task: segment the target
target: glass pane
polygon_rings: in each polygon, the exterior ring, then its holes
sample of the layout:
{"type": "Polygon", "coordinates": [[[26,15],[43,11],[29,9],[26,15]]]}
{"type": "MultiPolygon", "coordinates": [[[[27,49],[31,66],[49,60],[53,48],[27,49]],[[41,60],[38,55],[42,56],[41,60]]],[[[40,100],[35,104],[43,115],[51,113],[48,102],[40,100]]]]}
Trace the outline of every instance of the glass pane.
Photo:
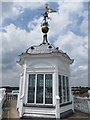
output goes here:
{"type": "Polygon", "coordinates": [[[35,74],[31,74],[30,76],[29,74],[29,78],[28,91],[28,103],[34,103],[34,99],[35,89],[35,74]]]}
{"type": "Polygon", "coordinates": [[[65,76],[63,76],[63,100],[65,103],[66,99],[66,91],[65,80],[65,76]]]}
{"type": "Polygon", "coordinates": [[[36,103],[43,103],[43,88],[44,76],[43,74],[38,74],[37,77],[37,86],[36,99],[36,103]]]}
{"type": "Polygon", "coordinates": [[[68,77],[66,77],[66,81],[67,91],[67,101],[71,100],[70,99],[70,96],[69,91],[70,93],[69,88],[69,82],[68,77]]]}
{"type": "Polygon", "coordinates": [[[61,75],[59,75],[59,91],[60,103],[62,103],[62,84],[61,79],[61,75]]]}
{"type": "Polygon", "coordinates": [[[45,104],[52,104],[52,74],[45,74],[45,104]]]}

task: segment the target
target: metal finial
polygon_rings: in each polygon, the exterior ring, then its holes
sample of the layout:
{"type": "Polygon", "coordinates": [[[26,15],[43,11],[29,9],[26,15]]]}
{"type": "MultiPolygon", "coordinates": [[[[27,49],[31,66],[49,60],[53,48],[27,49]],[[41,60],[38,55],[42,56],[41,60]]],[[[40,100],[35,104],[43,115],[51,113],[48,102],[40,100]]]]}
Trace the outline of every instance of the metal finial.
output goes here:
{"type": "Polygon", "coordinates": [[[48,7],[48,4],[46,4],[44,13],[43,14],[43,21],[41,25],[42,29],[42,31],[44,34],[43,39],[44,37],[43,42],[43,43],[48,42],[47,39],[47,31],[48,33],[49,29],[48,25],[49,27],[48,22],[48,18],[49,20],[48,14],[51,13],[56,12],[56,11],[48,7]]]}

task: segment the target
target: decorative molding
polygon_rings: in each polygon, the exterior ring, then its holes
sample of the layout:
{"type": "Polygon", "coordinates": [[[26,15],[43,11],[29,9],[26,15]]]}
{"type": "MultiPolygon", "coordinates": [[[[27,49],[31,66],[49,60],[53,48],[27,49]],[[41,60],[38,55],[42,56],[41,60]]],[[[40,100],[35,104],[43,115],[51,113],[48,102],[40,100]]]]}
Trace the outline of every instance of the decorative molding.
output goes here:
{"type": "Polygon", "coordinates": [[[48,60],[48,62],[43,61],[39,60],[41,61],[32,61],[31,65],[30,63],[28,63],[28,67],[32,67],[30,68],[34,67],[32,68],[42,67],[40,68],[44,67],[46,68],[47,67],[54,67],[52,66],[53,64],[52,65],[50,60],[48,60]]]}
{"type": "Polygon", "coordinates": [[[28,68],[30,67],[26,68],[28,74],[29,73],[31,72],[32,74],[32,72],[37,73],[42,72],[40,73],[45,73],[45,72],[49,73],[53,73],[55,71],[55,67],[51,67],[41,68],[28,68]]]}

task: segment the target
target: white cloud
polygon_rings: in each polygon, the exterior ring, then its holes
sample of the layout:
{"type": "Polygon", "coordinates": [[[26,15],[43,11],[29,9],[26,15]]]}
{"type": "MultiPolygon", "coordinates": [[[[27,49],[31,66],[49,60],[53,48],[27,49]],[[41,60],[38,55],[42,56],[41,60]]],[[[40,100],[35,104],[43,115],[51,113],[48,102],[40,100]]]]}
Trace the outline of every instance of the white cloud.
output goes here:
{"type": "MultiPolygon", "coordinates": [[[[19,86],[20,73],[20,69],[15,69],[17,70],[12,70],[14,71],[10,70],[4,73],[3,71],[2,76],[2,85],[6,86],[4,85],[6,85],[15,87],[13,86],[19,86]]],[[[15,67],[17,68],[16,65],[15,67]]]]}
{"type": "Polygon", "coordinates": [[[73,34],[75,33],[69,32],[67,34],[62,36],[60,35],[58,39],[55,43],[56,46],[61,46],[61,49],[68,53],[69,54],[71,58],[75,59],[75,61],[74,65],[71,65],[71,82],[73,87],[73,85],[78,86],[78,85],[85,86],[83,85],[87,86],[88,84],[88,68],[87,70],[88,62],[88,48],[84,46],[87,46],[88,42],[88,37],[84,37],[73,34]],[[79,83],[83,82],[82,83],[82,84],[79,83]]]}
{"type": "MultiPolygon", "coordinates": [[[[8,84],[12,85],[16,85],[17,84],[18,86],[19,74],[17,71],[16,61],[19,59],[18,56],[20,54],[23,52],[25,52],[26,49],[32,45],[34,45],[39,44],[42,40],[41,34],[39,30],[39,26],[34,30],[30,32],[26,32],[26,31],[16,27],[15,25],[11,24],[3,29],[6,31],[2,33],[2,61],[3,73],[2,75],[3,79],[2,77],[3,83],[4,85],[8,84]]],[[[0,40],[1,38],[1,32],[0,34],[0,40]]]]}
{"type": "Polygon", "coordinates": [[[84,18],[83,22],[81,23],[80,28],[81,32],[88,34],[88,11],[84,11],[83,15],[82,15],[84,18]]]}
{"type": "Polygon", "coordinates": [[[78,2],[76,3],[81,2],[89,2],[89,0],[63,0],[66,2],[71,2],[73,3],[78,2]]]}
{"type": "Polygon", "coordinates": [[[60,3],[58,2],[59,7],[58,8],[58,12],[56,13],[50,14],[51,19],[50,23],[50,27],[51,31],[50,29],[49,34],[51,36],[56,36],[54,35],[59,36],[61,33],[61,37],[63,32],[64,34],[64,32],[69,30],[70,28],[67,26],[71,26],[73,30],[77,28],[79,25],[78,26],[78,22],[80,18],[80,17],[84,17],[84,21],[83,19],[84,22],[81,22],[80,20],[80,24],[81,28],[80,28],[83,33],[86,33],[87,32],[86,28],[87,30],[87,23],[88,25],[87,20],[87,9],[83,14],[84,4],[82,3],[70,3],[72,2],[66,3],[60,3]],[[82,28],[85,28],[86,31],[82,30],[82,28]],[[58,32],[55,32],[56,31],[58,32]]]}
{"type": "Polygon", "coordinates": [[[38,9],[38,11],[40,6],[41,8],[41,6],[46,4],[43,2],[35,2],[31,1],[33,2],[26,0],[28,1],[24,0],[20,1],[22,2],[17,2],[19,1],[15,2],[16,1],[11,2],[2,2],[0,5],[2,6],[1,9],[2,7],[2,12],[1,16],[4,21],[5,18],[9,18],[9,17],[13,19],[23,13],[25,8],[34,9],[38,9]]]}
{"type": "Polygon", "coordinates": [[[24,11],[22,10],[21,10],[17,7],[15,6],[13,2],[8,3],[10,2],[3,2],[2,5],[2,15],[0,17],[2,18],[2,22],[5,18],[9,18],[13,19],[19,15],[24,11]]]}
{"type": "Polygon", "coordinates": [[[4,27],[5,32],[2,33],[3,50],[5,51],[5,48],[9,50],[15,50],[19,49],[24,50],[24,48],[28,47],[26,46],[31,46],[31,45],[40,43],[41,40],[42,42],[41,34],[39,28],[41,27],[37,26],[33,31],[27,32],[26,31],[16,27],[15,25],[11,24],[6,27],[4,27]],[[22,47],[23,48],[20,47],[21,45],[22,47]],[[3,44],[6,43],[8,44],[3,44]]]}
{"type": "Polygon", "coordinates": [[[87,86],[88,84],[88,68],[87,70],[88,62],[88,14],[87,10],[88,9],[84,10],[84,3],[67,3],[61,4],[60,2],[59,7],[59,11],[60,15],[52,15],[55,16],[55,17],[52,22],[52,25],[56,25],[56,27],[52,27],[53,33],[51,35],[53,34],[53,36],[56,35],[57,35],[57,40],[53,43],[57,46],[60,47],[61,50],[63,50],[69,54],[71,58],[75,59],[75,63],[71,66],[71,81],[72,85],[79,86],[77,85],[85,86],[83,85],[87,86]],[[74,30],[75,30],[77,26],[78,28],[79,26],[80,30],[79,32],[81,32],[86,35],[85,36],[78,34],[77,34],[74,32],[70,31],[68,25],[72,25],[74,30]],[[80,17],[82,18],[83,16],[83,20],[79,22],[81,23],[78,26],[78,19],[79,21],[80,17]],[[56,30],[57,32],[54,34],[54,33],[56,30]],[[56,22],[55,20],[56,18],[56,22]],[[79,17],[76,17],[77,16],[79,17]]]}
{"type": "Polygon", "coordinates": [[[74,86],[87,86],[88,84],[88,69],[87,65],[82,65],[80,66],[75,67],[77,68],[73,67],[71,70],[71,85],[74,86]]]}
{"type": "Polygon", "coordinates": [[[63,48],[66,52],[66,50],[72,54],[74,53],[72,52],[76,52],[75,51],[78,47],[78,51],[79,49],[82,45],[84,49],[84,45],[87,45],[88,43],[88,38],[86,37],[81,36],[77,35],[70,31],[68,31],[67,34],[62,35],[58,36],[58,38],[56,42],[55,41],[55,45],[59,46],[60,45],[62,50],[63,48]]]}
{"type": "Polygon", "coordinates": [[[14,2],[14,6],[16,6],[18,8],[22,8],[23,9],[27,8],[32,9],[37,9],[41,6],[46,4],[43,2],[33,2],[32,0],[32,2],[28,0],[23,0],[20,2],[14,2]]]}

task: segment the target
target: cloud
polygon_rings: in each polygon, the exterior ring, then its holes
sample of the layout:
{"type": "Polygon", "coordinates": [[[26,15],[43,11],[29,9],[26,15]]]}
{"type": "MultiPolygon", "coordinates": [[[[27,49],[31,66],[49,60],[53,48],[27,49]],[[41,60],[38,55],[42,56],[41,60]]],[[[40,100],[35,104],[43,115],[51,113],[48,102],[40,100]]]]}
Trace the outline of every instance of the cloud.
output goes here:
{"type": "MultiPolygon", "coordinates": [[[[8,84],[10,83],[10,85],[16,81],[16,82],[15,86],[17,84],[18,86],[18,80],[17,82],[16,78],[19,78],[19,73],[17,71],[16,61],[19,59],[18,55],[21,54],[21,53],[26,51],[26,49],[32,45],[34,45],[38,44],[42,42],[42,37],[40,31],[41,33],[40,26],[40,25],[38,21],[40,21],[40,19],[38,19],[37,22],[37,26],[30,31],[31,32],[26,32],[26,30],[23,30],[17,27],[13,24],[11,24],[3,28],[4,30],[4,32],[2,33],[0,33],[0,40],[2,37],[2,72],[3,72],[2,76],[3,84],[8,84]],[[10,75],[7,77],[5,76],[10,75]],[[13,81],[12,79],[13,77],[13,81]],[[6,83],[5,82],[6,80],[6,83]]],[[[32,24],[31,25],[34,23],[32,22],[31,22],[32,24]]]]}
{"type": "MultiPolygon", "coordinates": [[[[55,35],[54,32],[53,31],[53,36],[56,35],[57,36],[57,40],[54,41],[54,44],[59,47],[60,47],[60,49],[66,52],[70,55],[71,58],[75,59],[75,63],[71,66],[71,81],[72,85],[79,86],[77,85],[85,86],[83,85],[87,86],[88,84],[88,68],[87,70],[88,62],[88,13],[86,7],[86,3],[74,3],[76,4],[70,3],[66,3],[63,5],[64,4],[59,4],[59,10],[61,10],[62,11],[58,11],[63,15],[57,16],[55,14],[56,21],[54,21],[56,26],[59,26],[53,29],[53,30],[57,31],[55,35]],[[82,83],[82,84],[79,83],[83,82],[82,83]],[[71,28],[72,26],[72,30],[71,28]],[[76,30],[75,32],[75,28],[76,30]],[[64,19],[61,19],[62,18],[64,19]]],[[[55,20],[54,18],[53,20],[55,20]]]]}
{"type": "Polygon", "coordinates": [[[50,24],[50,28],[51,30],[49,31],[49,35],[53,37],[53,36],[57,36],[56,37],[60,35],[63,36],[61,35],[66,34],[67,31],[71,31],[76,33],[74,34],[86,34],[87,30],[87,24],[88,26],[87,19],[87,10],[84,10],[84,6],[85,8],[88,7],[84,5],[87,3],[83,4],[85,3],[70,3],[72,2],[66,3],[59,3],[58,1],[58,12],[56,13],[50,14],[51,19],[50,24]],[[85,28],[86,31],[82,30],[82,28],[85,28]],[[83,19],[82,21],[80,20],[83,19]],[[80,28],[80,32],[79,30],[80,28]],[[56,31],[58,32],[55,32],[56,31]]]}
{"type": "Polygon", "coordinates": [[[16,6],[16,8],[20,8],[25,9],[26,8],[33,9],[37,9],[43,5],[45,5],[45,3],[43,2],[32,2],[34,1],[30,2],[29,0],[23,0],[20,2],[14,2],[14,6],[16,6]]]}
{"type": "Polygon", "coordinates": [[[44,2],[32,2],[34,1],[31,2],[27,0],[28,1],[23,0],[20,2],[17,1],[16,3],[15,1],[11,2],[4,2],[0,3],[0,4],[2,7],[2,12],[1,16],[3,20],[6,18],[16,19],[14,18],[17,17],[24,12],[25,9],[32,9],[30,10],[34,9],[38,9],[39,11],[39,9],[42,5],[46,5],[45,4],[44,2]]]}
{"type": "Polygon", "coordinates": [[[2,35],[2,51],[3,57],[2,55],[3,59],[2,59],[3,61],[2,62],[4,63],[4,67],[6,62],[6,64],[9,63],[7,64],[11,63],[10,64],[14,62],[15,62],[15,61],[17,57],[17,54],[18,56],[21,52],[25,52],[26,48],[30,47],[31,45],[41,43],[39,42],[43,40],[42,39],[41,34],[39,30],[39,26],[38,25],[36,29],[35,27],[35,30],[28,32],[25,31],[27,30],[23,30],[21,29],[16,27],[15,25],[11,24],[6,27],[4,27],[5,32],[1,33],[2,35]]]}
{"type": "Polygon", "coordinates": [[[14,66],[18,69],[14,70],[12,69],[6,72],[3,72],[2,75],[2,83],[5,87],[5,84],[7,86],[11,86],[16,87],[14,86],[19,86],[20,73],[20,69],[16,66],[14,66]]]}
{"type": "Polygon", "coordinates": [[[88,34],[88,11],[84,11],[83,14],[84,19],[80,26],[80,29],[82,33],[88,34]]]}
{"type": "Polygon", "coordinates": [[[3,22],[6,18],[15,19],[15,17],[18,17],[22,12],[23,14],[23,9],[18,8],[20,7],[15,6],[13,2],[4,2],[0,3],[2,4],[2,13],[0,17],[2,20],[3,22]]]}
{"type": "Polygon", "coordinates": [[[70,79],[71,83],[71,86],[87,86],[88,84],[88,69],[87,65],[82,65],[80,66],[75,67],[77,68],[73,67],[71,70],[71,81],[70,79]]]}

